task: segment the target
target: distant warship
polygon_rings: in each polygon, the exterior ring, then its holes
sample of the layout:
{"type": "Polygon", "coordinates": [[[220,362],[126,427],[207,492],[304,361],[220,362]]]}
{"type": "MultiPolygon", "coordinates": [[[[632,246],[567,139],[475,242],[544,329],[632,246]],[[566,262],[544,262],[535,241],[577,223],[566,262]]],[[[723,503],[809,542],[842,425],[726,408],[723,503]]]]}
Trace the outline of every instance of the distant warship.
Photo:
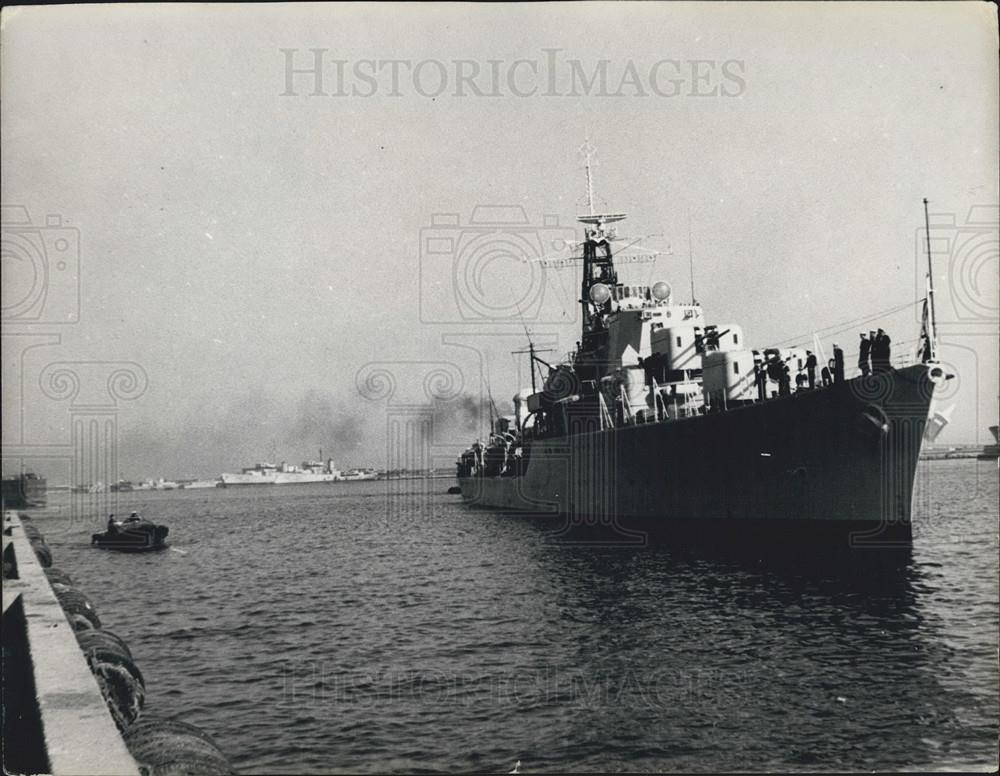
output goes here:
{"type": "Polygon", "coordinates": [[[605,526],[628,538],[650,531],[685,531],[709,538],[769,536],[784,540],[805,533],[850,537],[852,543],[906,542],[911,538],[912,486],[935,384],[947,378],[937,361],[933,321],[933,289],[929,282],[930,321],[924,327],[922,362],[900,368],[881,362],[872,373],[846,380],[842,363],[830,385],[793,389],[787,380],[806,368],[804,349],[751,349],[739,324],[710,322],[700,304],[676,302],[669,284],[627,285],[619,282],[615,261],[616,224],[627,218],[624,213],[595,213],[589,156],[587,166],[589,213],[577,217],[584,226],[581,287],[582,329],[579,343],[562,364],[547,364],[529,342],[532,385],[513,396],[514,416],[493,419],[489,441],[471,445],[456,462],[463,500],[471,505],[562,517],[564,526],[605,526]]]}
{"type": "Polygon", "coordinates": [[[227,487],[247,485],[265,485],[301,484],[339,481],[342,477],[340,471],[336,469],[333,459],[326,460],[306,461],[299,466],[283,463],[276,465],[269,463],[258,463],[251,467],[244,467],[240,473],[222,473],[219,480],[220,487],[227,487]]]}

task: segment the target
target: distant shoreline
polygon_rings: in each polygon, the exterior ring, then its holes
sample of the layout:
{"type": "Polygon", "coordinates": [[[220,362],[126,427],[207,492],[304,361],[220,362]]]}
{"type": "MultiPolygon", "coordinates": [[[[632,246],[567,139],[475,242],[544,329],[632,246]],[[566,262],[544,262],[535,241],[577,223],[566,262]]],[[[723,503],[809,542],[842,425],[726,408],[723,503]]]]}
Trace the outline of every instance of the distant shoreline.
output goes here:
{"type": "MultiPolygon", "coordinates": [[[[236,488],[265,487],[284,487],[290,485],[321,485],[348,484],[360,482],[368,482],[418,480],[455,479],[455,473],[433,473],[429,474],[381,475],[377,478],[367,479],[335,480],[327,482],[285,483],[278,485],[271,483],[252,483],[229,485],[224,487],[220,486],[216,488],[188,488],[179,486],[175,488],[146,489],[136,488],[129,491],[119,491],[134,493],[171,492],[173,491],[190,490],[210,491],[216,489],[224,490],[236,488]]],[[[73,486],[64,484],[60,485],[48,484],[48,491],[71,491],[73,486]]],[[[178,479],[179,483],[184,481],[178,479]]]]}

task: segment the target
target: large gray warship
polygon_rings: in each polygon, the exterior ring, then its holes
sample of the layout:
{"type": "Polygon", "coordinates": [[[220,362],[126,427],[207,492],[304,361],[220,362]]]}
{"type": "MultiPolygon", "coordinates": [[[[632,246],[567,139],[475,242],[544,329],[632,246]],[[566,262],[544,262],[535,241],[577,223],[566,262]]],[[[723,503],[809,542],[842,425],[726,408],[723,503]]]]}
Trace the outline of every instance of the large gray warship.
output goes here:
{"type": "Polygon", "coordinates": [[[805,349],[751,349],[738,324],[709,322],[700,304],[676,302],[668,283],[634,287],[620,283],[615,265],[616,224],[626,218],[624,213],[594,213],[591,171],[587,166],[590,212],[577,218],[584,226],[581,293],[582,329],[578,345],[562,364],[548,364],[530,347],[532,386],[513,396],[514,416],[491,418],[490,440],[473,444],[456,462],[462,497],[470,505],[559,517],[565,530],[591,526],[611,529],[619,539],[641,541],[647,531],[681,531],[712,539],[766,538],[770,541],[820,535],[871,545],[909,543],[913,483],[935,384],[947,378],[936,358],[931,272],[920,353],[910,365],[875,364],[869,373],[847,379],[841,353],[828,384],[790,389],[788,376],[807,369],[805,349]]]}

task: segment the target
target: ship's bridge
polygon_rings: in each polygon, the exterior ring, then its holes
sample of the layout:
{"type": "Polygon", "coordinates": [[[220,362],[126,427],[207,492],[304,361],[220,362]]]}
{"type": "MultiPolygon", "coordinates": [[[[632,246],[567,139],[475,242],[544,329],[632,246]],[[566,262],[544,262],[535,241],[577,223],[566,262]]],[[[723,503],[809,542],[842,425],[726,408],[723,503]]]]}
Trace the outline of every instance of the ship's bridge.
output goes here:
{"type": "Polygon", "coordinates": [[[618,285],[609,287],[611,300],[614,304],[614,308],[620,311],[630,311],[643,310],[641,320],[657,319],[653,326],[654,330],[670,324],[670,320],[676,323],[683,322],[695,325],[704,325],[703,314],[699,304],[675,304],[670,297],[657,299],[652,286],[618,285]]]}
{"type": "MultiPolygon", "coordinates": [[[[608,361],[615,367],[637,365],[640,358],[648,358],[657,350],[653,346],[653,338],[677,337],[682,335],[693,349],[696,334],[701,332],[705,325],[704,312],[699,304],[673,304],[666,300],[647,299],[643,292],[648,289],[642,286],[617,286],[616,291],[640,291],[637,295],[622,296],[614,305],[615,312],[608,320],[608,361]]],[[[687,369],[699,369],[700,365],[691,364],[687,369]]]]}
{"type": "Polygon", "coordinates": [[[651,286],[641,285],[627,285],[619,284],[609,287],[611,300],[616,303],[620,309],[639,309],[643,307],[663,303],[653,298],[651,286]]]}

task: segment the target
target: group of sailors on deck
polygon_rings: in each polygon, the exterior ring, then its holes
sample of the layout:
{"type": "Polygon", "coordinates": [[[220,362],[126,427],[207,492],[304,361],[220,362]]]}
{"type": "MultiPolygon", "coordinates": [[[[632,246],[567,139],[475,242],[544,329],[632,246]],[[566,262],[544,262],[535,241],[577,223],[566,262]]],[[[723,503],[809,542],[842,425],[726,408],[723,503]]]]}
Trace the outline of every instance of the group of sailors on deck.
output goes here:
{"type": "MultiPolygon", "coordinates": [[[[793,371],[788,358],[783,358],[779,350],[771,349],[761,354],[755,350],[754,367],[755,382],[759,402],[768,398],[768,382],[777,383],[779,397],[792,394],[793,371]]],[[[814,389],[845,381],[844,352],[837,344],[833,344],[833,355],[817,374],[819,367],[818,358],[811,350],[807,350],[803,369],[795,369],[794,383],[796,391],[814,389]]]]}
{"type": "MultiPolygon", "coordinates": [[[[810,390],[820,387],[825,387],[845,381],[844,351],[837,345],[833,344],[833,356],[820,370],[818,358],[811,350],[806,350],[805,362],[798,360],[799,369],[789,363],[794,357],[784,357],[779,349],[769,349],[762,352],[754,351],[754,375],[758,401],[763,401],[773,395],[768,392],[769,383],[777,384],[777,396],[791,395],[794,383],[795,391],[810,390]]],[[[889,371],[891,367],[891,338],[882,328],[878,330],[860,334],[861,344],[858,361],[858,367],[862,376],[889,371]]]]}
{"type": "Polygon", "coordinates": [[[880,328],[875,331],[870,331],[867,337],[864,332],[860,332],[860,343],[858,367],[864,377],[872,373],[889,371],[891,358],[891,338],[880,328]]]}

